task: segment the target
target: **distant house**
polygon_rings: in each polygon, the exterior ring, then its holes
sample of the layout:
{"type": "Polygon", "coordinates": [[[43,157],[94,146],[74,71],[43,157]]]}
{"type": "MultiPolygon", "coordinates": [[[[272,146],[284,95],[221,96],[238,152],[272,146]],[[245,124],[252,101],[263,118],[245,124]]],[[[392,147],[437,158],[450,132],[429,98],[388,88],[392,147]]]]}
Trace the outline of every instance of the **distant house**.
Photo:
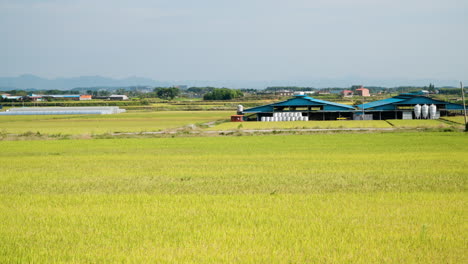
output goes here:
{"type": "Polygon", "coordinates": [[[314,91],[297,91],[293,93],[295,94],[293,95],[302,95],[306,94],[307,95],[311,95],[317,93],[314,91]]]}
{"type": "Polygon", "coordinates": [[[352,97],[353,95],[353,91],[349,90],[345,90],[341,91],[341,94],[345,97],[352,97]]]}
{"type": "Polygon", "coordinates": [[[111,95],[110,97],[109,95],[109,100],[119,101],[128,100],[129,100],[128,96],[124,95],[111,95]]]}
{"type": "Polygon", "coordinates": [[[80,101],[87,100],[92,100],[92,95],[80,95],[79,101],[80,99],[80,101]]]}
{"type": "Polygon", "coordinates": [[[33,93],[29,93],[31,94],[28,94],[27,98],[31,101],[43,101],[43,97],[42,95],[38,95],[33,93]]]}
{"type": "Polygon", "coordinates": [[[331,94],[329,90],[321,90],[317,92],[317,94],[322,95],[324,95],[331,94]]]}
{"type": "Polygon", "coordinates": [[[294,95],[294,91],[286,90],[278,90],[280,91],[276,91],[276,95],[283,96],[292,96],[294,95]]]}
{"type": "Polygon", "coordinates": [[[365,97],[369,97],[370,95],[369,89],[365,88],[362,85],[361,87],[355,90],[357,94],[357,95],[365,97]]]}

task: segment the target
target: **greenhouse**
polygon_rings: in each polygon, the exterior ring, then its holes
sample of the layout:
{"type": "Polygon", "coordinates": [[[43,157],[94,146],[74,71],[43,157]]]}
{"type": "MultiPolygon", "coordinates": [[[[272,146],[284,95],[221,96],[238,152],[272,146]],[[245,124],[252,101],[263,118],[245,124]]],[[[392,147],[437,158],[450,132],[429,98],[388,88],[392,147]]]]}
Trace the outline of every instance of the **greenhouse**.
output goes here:
{"type": "Polygon", "coordinates": [[[125,109],[121,109],[116,106],[110,106],[106,107],[31,107],[13,108],[9,109],[4,112],[0,112],[0,115],[72,115],[95,114],[100,114],[98,115],[107,114],[113,114],[122,113],[126,111],[125,109]]]}

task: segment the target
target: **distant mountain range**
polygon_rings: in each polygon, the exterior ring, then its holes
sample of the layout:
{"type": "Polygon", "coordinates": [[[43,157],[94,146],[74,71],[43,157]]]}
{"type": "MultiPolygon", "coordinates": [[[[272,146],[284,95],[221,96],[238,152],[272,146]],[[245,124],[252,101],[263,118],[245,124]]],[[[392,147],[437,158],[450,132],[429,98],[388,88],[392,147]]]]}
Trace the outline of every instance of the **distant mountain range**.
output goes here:
{"type": "Polygon", "coordinates": [[[64,90],[68,90],[79,87],[124,87],[140,85],[147,86],[171,86],[172,84],[168,82],[159,82],[147,78],[131,77],[123,79],[116,79],[99,76],[86,76],[67,78],[47,79],[27,74],[29,75],[23,75],[16,77],[0,77],[0,90],[24,89],[53,90],[51,89],[64,90]]]}
{"type": "MultiPolygon", "coordinates": [[[[251,81],[236,80],[214,81],[191,80],[177,81],[158,81],[148,78],[132,77],[121,79],[116,79],[99,76],[86,76],[67,78],[48,79],[28,74],[15,77],[0,77],[0,90],[28,89],[47,90],[57,89],[58,90],[68,90],[79,87],[81,88],[94,87],[113,87],[117,88],[122,87],[136,86],[165,87],[179,85],[196,86],[200,87],[205,86],[236,88],[249,88],[262,89],[271,86],[290,86],[313,87],[317,88],[340,87],[345,88],[354,85],[389,87],[406,86],[427,86],[431,83],[438,87],[447,86],[452,86],[457,87],[460,81],[450,80],[421,79],[409,80],[403,80],[393,79],[389,80],[375,79],[369,79],[354,77],[330,79],[302,80],[293,81],[289,80],[251,81]]],[[[466,80],[463,83],[468,84],[466,80]]]]}

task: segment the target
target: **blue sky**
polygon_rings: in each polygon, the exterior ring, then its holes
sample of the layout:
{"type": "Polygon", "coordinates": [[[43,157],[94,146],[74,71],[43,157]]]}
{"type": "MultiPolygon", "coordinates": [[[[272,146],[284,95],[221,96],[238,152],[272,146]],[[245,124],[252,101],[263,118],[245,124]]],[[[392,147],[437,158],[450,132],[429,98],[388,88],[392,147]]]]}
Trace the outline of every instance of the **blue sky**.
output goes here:
{"type": "Polygon", "coordinates": [[[356,77],[379,79],[414,79],[423,78],[465,80],[468,72],[468,1],[456,0],[348,0],[248,0],[225,1],[221,0],[166,0],[142,1],[104,0],[97,1],[83,0],[0,0],[0,76],[13,76],[28,73],[50,78],[89,75],[100,75],[117,78],[139,76],[162,80],[299,80],[356,77]]]}

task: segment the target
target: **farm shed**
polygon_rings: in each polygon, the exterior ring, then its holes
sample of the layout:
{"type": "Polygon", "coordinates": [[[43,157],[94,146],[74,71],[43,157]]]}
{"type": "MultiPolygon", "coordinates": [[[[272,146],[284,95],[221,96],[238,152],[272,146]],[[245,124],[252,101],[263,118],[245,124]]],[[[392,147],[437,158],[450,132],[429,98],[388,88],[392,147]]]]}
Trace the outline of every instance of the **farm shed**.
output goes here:
{"type": "Polygon", "coordinates": [[[244,110],[242,114],[246,114],[245,121],[280,121],[309,120],[334,120],[342,118],[345,119],[350,119],[353,117],[354,109],[352,106],[325,101],[306,96],[307,95],[299,94],[301,95],[296,95],[292,98],[285,101],[252,108],[244,110]]]}
{"type": "Polygon", "coordinates": [[[119,101],[128,100],[130,99],[125,95],[111,95],[110,97],[109,95],[109,100],[119,101]]]}
{"type": "Polygon", "coordinates": [[[419,93],[404,93],[394,97],[381,100],[358,105],[356,105],[358,115],[363,113],[367,116],[371,116],[371,119],[377,120],[388,119],[412,119],[423,118],[437,119],[441,116],[446,116],[450,114],[459,114],[463,109],[463,105],[451,103],[445,101],[437,100],[424,96],[419,93]],[[428,114],[424,117],[424,109],[425,107],[428,114]],[[430,109],[434,111],[433,115],[429,113],[430,109]]]}
{"type": "Polygon", "coordinates": [[[41,97],[48,100],[52,99],[63,100],[71,100],[78,101],[87,100],[91,100],[91,95],[42,95],[41,97]]]}

